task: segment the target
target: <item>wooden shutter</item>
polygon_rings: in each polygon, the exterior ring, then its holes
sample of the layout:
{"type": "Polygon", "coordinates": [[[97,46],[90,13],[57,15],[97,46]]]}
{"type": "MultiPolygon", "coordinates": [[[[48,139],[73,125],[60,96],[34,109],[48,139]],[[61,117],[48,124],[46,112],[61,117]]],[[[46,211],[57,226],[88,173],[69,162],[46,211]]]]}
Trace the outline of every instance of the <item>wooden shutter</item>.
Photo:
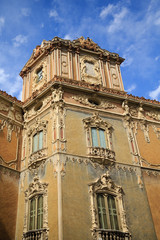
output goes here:
{"type": "Polygon", "coordinates": [[[106,148],[106,142],[105,135],[105,131],[103,129],[99,129],[99,133],[100,143],[100,147],[105,148],[106,148]]]}
{"type": "Polygon", "coordinates": [[[107,219],[106,213],[105,200],[103,195],[101,194],[97,194],[97,201],[98,211],[99,223],[99,227],[103,229],[107,229],[108,228],[107,219]]]}
{"type": "Polygon", "coordinates": [[[115,197],[111,195],[108,195],[108,203],[109,217],[110,221],[111,229],[118,230],[119,230],[118,222],[117,213],[115,199],[115,197]]]}
{"type": "Polygon", "coordinates": [[[34,230],[35,228],[35,224],[36,210],[36,200],[34,197],[30,202],[30,224],[29,228],[30,230],[34,230]]]}
{"type": "Polygon", "coordinates": [[[42,195],[38,197],[37,212],[37,229],[39,229],[43,228],[43,196],[42,195]]]}
{"type": "Polygon", "coordinates": [[[42,149],[43,147],[43,131],[40,131],[39,134],[39,149],[42,149]]]}
{"type": "Polygon", "coordinates": [[[92,146],[94,147],[98,147],[98,142],[97,133],[97,129],[95,128],[91,128],[92,140],[92,146]]]}

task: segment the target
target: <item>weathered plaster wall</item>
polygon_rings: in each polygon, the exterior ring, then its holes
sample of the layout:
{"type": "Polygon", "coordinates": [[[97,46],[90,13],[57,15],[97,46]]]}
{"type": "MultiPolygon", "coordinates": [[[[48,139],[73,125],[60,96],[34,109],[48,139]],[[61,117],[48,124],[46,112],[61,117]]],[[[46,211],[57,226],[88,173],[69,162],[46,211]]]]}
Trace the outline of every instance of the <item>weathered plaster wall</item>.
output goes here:
{"type": "Polygon", "coordinates": [[[155,164],[159,164],[160,148],[160,141],[157,137],[152,127],[153,126],[149,126],[149,133],[150,143],[147,143],[145,140],[144,133],[141,129],[139,124],[138,126],[137,133],[137,140],[139,148],[140,154],[148,163],[155,164]]]}
{"type": "MultiPolygon", "coordinates": [[[[106,170],[98,167],[96,169],[90,164],[87,165],[83,163],[79,164],[78,162],[67,161],[66,168],[66,173],[62,180],[63,207],[64,240],[77,239],[75,240],[86,239],[92,239],[91,232],[90,230],[92,225],[91,221],[90,202],[90,197],[89,188],[88,184],[100,177],[106,170]]],[[[151,240],[157,240],[156,236],[153,223],[152,218],[148,204],[147,196],[144,187],[142,190],[137,182],[137,175],[136,170],[130,171],[126,168],[125,172],[123,169],[118,170],[114,168],[111,171],[111,177],[115,182],[118,185],[122,186],[124,193],[123,202],[124,200],[124,207],[126,211],[126,216],[127,224],[133,240],[140,240],[144,239],[151,240]]]]}

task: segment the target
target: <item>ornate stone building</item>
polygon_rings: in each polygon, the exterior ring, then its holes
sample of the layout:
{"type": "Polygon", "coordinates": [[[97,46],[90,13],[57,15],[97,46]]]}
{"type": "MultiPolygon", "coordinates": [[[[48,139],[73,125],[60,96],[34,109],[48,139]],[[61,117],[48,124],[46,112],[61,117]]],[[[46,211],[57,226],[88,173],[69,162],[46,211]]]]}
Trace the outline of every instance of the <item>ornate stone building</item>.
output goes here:
{"type": "Polygon", "coordinates": [[[159,226],[160,218],[160,133],[160,102],[137,97],[127,94],[124,90],[120,69],[120,64],[125,60],[117,54],[102,49],[89,38],[85,39],[82,37],[74,41],[64,40],[56,37],[49,41],[45,41],[34,49],[31,57],[21,71],[20,75],[23,79],[22,103],[1,90],[0,95],[0,199],[1,206],[0,217],[0,239],[33,240],[83,240],[153,240],[160,239],[160,230],[159,226]]]}

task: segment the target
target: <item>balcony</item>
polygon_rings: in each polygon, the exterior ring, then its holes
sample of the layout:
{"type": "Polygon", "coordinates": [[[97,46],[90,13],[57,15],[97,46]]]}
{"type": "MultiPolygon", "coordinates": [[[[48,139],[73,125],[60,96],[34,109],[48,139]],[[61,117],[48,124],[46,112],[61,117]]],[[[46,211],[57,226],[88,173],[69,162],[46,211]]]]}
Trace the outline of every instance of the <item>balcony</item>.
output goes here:
{"type": "Polygon", "coordinates": [[[115,162],[115,153],[114,151],[107,148],[93,147],[89,147],[88,150],[88,154],[90,159],[95,162],[106,164],[110,164],[115,162]]]}
{"type": "Polygon", "coordinates": [[[26,240],[48,240],[48,230],[46,229],[41,229],[37,230],[31,230],[25,233],[23,233],[23,238],[21,239],[26,240]]]}
{"type": "Polygon", "coordinates": [[[97,239],[100,240],[129,240],[133,239],[131,238],[131,234],[127,232],[123,232],[115,230],[97,230],[97,239]]]}

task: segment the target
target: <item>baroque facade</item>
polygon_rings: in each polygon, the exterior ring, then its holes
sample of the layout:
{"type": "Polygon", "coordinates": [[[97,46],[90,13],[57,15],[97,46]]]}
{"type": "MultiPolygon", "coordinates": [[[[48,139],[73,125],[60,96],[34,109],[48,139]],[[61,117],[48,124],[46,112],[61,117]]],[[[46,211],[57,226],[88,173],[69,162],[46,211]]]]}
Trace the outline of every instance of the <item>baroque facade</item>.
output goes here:
{"type": "Polygon", "coordinates": [[[0,185],[1,189],[0,200],[1,205],[0,218],[0,239],[31,240],[80,240],[84,239],[89,240],[152,240],[160,239],[160,230],[159,226],[160,216],[160,147],[160,103],[156,101],[137,97],[127,94],[124,90],[120,69],[120,64],[125,60],[117,54],[102,49],[90,39],[64,40],[56,37],[49,41],[44,41],[33,50],[33,54],[20,73],[23,80],[22,102],[0,90],[0,185]]]}

